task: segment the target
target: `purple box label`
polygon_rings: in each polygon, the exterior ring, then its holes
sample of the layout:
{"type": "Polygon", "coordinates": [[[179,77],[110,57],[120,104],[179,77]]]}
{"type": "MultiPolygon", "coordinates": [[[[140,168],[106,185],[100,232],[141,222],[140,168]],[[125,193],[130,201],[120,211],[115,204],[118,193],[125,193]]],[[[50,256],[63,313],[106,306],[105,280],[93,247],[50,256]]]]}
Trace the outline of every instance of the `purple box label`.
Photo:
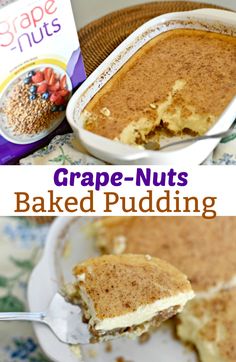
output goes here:
{"type": "Polygon", "coordinates": [[[0,8],[0,56],[2,60],[2,69],[0,77],[0,164],[14,163],[21,158],[48,143],[55,135],[64,133],[70,129],[64,120],[66,107],[73,90],[85,80],[86,76],[76,28],[73,16],[70,0],[35,0],[29,1],[20,0],[0,8]]]}

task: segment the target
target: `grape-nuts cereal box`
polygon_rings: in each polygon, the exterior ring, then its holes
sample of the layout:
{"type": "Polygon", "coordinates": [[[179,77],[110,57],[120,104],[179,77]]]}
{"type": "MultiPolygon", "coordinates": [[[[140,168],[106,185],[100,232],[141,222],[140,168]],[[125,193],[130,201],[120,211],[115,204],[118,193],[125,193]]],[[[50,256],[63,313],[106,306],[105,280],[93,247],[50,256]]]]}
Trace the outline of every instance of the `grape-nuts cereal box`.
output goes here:
{"type": "Polygon", "coordinates": [[[0,84],[0,164],[12,163],[23,156],[48,142],[53,135],[64,132],[67,126],[63,123],[66,107],[73,90],[85,80],[85,72],[70,0],[30,0],[0,1],[0,57],[1,61],[0,84]]]}

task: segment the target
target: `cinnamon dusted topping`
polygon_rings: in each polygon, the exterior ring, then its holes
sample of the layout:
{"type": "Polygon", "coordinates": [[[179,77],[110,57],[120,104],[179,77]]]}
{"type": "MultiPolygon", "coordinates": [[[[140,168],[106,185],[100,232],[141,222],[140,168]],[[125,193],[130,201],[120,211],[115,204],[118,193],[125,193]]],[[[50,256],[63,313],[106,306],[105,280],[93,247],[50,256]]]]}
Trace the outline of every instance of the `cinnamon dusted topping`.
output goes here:
{"type": "MultiPolygon", "coordinates": [[[[156,217],[105,217],[100,220],[96,227],[97,242],[98,248],[101,244],[103,250],[106,254],[113,253],[113,241],[117,235],[125,235],[126,239],[126,244],[125,253],[131,253],[155,256],[159,257],[171,263],[184,272],[189,278],[195,291],[202,292],[218,286],[221,282],[224,285],[232,281],[236,274],[236,250],[235,246],[236,234],[236,218],[232,217],[218,217],[213,220],[204,220],[198,217],[164,217],[160,218],[156,217]]],[[[234,283],[236,286],[236,279],[234,283]]]]}
{"type": "Polygon", "coordinates": [[[155,135],[162,135],[169,136],[184,133],[192,135],[203,134],[211,127],[232,99],[236,93],[236,37],[223,35],[206,31],[182,29],[167,32],[158,36],[143,47],[103,88],[93,99],[86,108],[91,115],[85,124],[86,128],[92,132],[111,139],[116,139],[128,144],[142,144],[155,135]],[[106,113],[100,111],[109,107],[109,118],[106,113]]]}

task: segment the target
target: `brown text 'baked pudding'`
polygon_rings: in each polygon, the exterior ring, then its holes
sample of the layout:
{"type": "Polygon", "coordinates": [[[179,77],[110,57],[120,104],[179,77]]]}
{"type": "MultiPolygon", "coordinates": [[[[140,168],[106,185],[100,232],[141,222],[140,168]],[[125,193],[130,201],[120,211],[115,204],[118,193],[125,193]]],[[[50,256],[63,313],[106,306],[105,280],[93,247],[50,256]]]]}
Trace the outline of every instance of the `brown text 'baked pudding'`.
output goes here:
{"type": "Polygon", "coordinates": [[[205,134],[216,121],[236,94],[236,37],[201,30],[179,29],[161,34],[149,42],[130,59],[123,67],[93,98],[82,113],[81,117],[86,129],[98,135],[130,145],[143,145],[151,140],[160,141],[162,137],[188,134],[192,136],[205,134]]]}

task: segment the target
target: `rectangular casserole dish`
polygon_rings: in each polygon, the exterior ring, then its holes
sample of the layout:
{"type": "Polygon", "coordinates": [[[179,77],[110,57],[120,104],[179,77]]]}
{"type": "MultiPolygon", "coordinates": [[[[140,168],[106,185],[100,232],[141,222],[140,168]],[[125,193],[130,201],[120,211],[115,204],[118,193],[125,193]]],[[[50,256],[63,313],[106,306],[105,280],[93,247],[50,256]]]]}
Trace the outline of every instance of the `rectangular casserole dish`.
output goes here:
{"type": "MultiPolygon", "coordinates": [[[[236,16],[234,12],[211,9],[203,9],[192,11],[168,14],[155,18],[143,25],[125,40],[95,71],[85,82],[74,95],[69,103],[67,110],[67,118],[76,136],[84,147],[92,154],[97,157],[112,164],[135,164],[144,165],[159,164],[166,165],[170,164],[175,165],[197,165],[202,163],[217,145],[220,141],[220,139],[207,140],[203,141],[196,141],[190,144],[164,151],[150,151],[120,143],[92,133],[86,130],[80,116],[86,106],[99,91],[122,67],[140,49],[152,39],[162,33],[176,29],[195,29],[208,31],[236,36],[236,16]]],[[[236,117],[236,99],[234,99],[215,124],[206,134],[213,134],[225,131],[231,126],[236,117]]]]}

